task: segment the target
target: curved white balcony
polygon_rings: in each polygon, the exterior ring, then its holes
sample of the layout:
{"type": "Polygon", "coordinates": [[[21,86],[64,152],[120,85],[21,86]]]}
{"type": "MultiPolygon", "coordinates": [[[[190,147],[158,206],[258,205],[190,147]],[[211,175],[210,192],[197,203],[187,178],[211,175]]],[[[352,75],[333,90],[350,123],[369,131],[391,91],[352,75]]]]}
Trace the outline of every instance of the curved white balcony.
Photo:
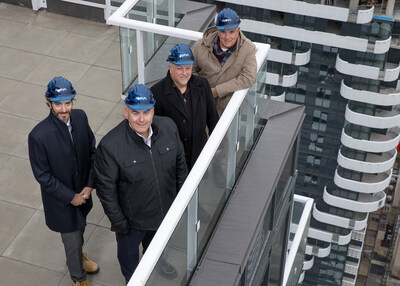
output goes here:
{"type": "Polygon", "coordinates": [[[368,173],[380,173],[391,169],[396,159],[396,155],[397,153],[395,149],[393,149],[390,151],[377,154],[373,153],[368,153],[364,161],[348,158],[342,154],[342,149],[339,149],[337,161],[340,166],[344,168],[354,170],[359,172],[368,173]]]}
{"type": "Polygon", "coordinates": [[[295,54],[294,65],[299,66],[305,65],[309,63],[310,62],[311,54],[311,47],[307,52],[301,53],[297,53],[295,54]]]}
{"type": "Polygon", "coordinates": [[[359,212],[371,212],[375,211],[379,209],[385,204],[386,194],[382,191],[378,193],[372,194],[360,194],[357,201],[352,200],[345,198],[339,197],[329,193],[325,185],[324,191],[323,198],[326,203],[337,207],[347,209],[352,211],[356,210],[359,212]]]}
{"type": "Polygon", "coordinates": [[[397,64],[387,63],[384,71],[381,71],[381,75],[379,79],[384,81],[387,82],[391,82],[397,80],[398,80],[400,73],[400,64],[397,64]],[[390,66],[393,68],[388,68],[390,66]]]}
{"type": "Polygon", "coordinates": [[[368,217],[366,213],[355,213],[355,218],[351,219],[337,215],[331,214],[318,210],[318,208],[317,204],[314,204],[313,209],[313,216],[316,220],[329,224],[335,225],[344,228],[359,230],[361,230],[366,227],[368,221],[368,217]]]}
{"type": "Polygon", "coordinates": [[[349,233],[345,235],[341,235],[337,233],[333,233],[325,230],[318,229],[311,227],[310,226],[308,233],[308,237],[312,238],[330,243],[334,243],[340,245],[345,245],[351,242],[351,231],[349,231],[349,233]]]}
{"type": "Polygon", "coordinates": [[[278,74],[266,72],[266,83],[269,84],[277,86],[288,87],[295,85],[297,81],[298,73],[297,71],[291,75],[285,75],[281,76],[278,74]]]}
{"type": "Polygon", "coordinates": [[[307,270],[311,269],[314,264],[314,255],[313,257],[312,255],[310,260],[304,260],[303,263],[303,269],[304,271],[307,270]]]}
{"type": "Polygon", "coordinates": [[[393,127],[400,126],[400,110],[396,108],[391,111],[380,109],[378,108],[375,113],[375,115],[370,115],[359,113],[355,111],[347,104],[346,108],[345,115],[346,120],[354,124],[365,126],[373,128],[379,128],[384,129],[393,127]]]}
{"type": "Polygon", "coordinates": [[[341,140],[342,144],[350,148],[374,153],[386,152],[391,150],[397,147],[399,142],[400,138],[399,126],[394,128],[390,128],[385,135],[372,132],[369,140],[361,139],[357,139],[352,137],[346,133],[345,129],[344,127],[342,131],[341,140]]]}
{"type": "Polygon", "coordinates": [[[336,62],[335,66],[336,70],[344,74],[349,75],[377,80],[379,78],[380,70],[378,67],[374,67],[365,65],[357,64],[353,64],[341,59],[339,53],[337,55],[336,62]]]}
{"type": "Polygon", "coordinates": [[[311,245],[307,244],[305,253],[308,255],[312,255],[321,258],[329,256],[331,249],[331,244],[329,244],[329,246],[325,248],[320,247],[313,245],[311,245]]]}
{"type": "MultiPolygon", "coordinates": [[[[379,40],[375,42],[373,48],[372,52],[375,54],[381,54],[385,53],[390,49],[391,39],[392,39],[391,36],[388,39],[384,40],[379,40]]],[[[368,49],[367,51],[372,51],[368,49]]]]}
{"type": "Polygon", "coordinates": [[[271,100],[280,101],[280,102],[284,102],[285,100],[286,93],[284,92],[280,95],[274,95],[270,97],[271,100]]]}
{"type": "Polygon", "coordinates": [[[370,66],[366,65],[350,63],[340,58],[340,53],[337,56],[335,67],[338,71],[344,74],[350,75],[377,80],[382,80],[386,82],[391,82],[397,80],[399,76],[400,72],[400,64],[390,64],[386,65],[393,67],[381,70],[377,67],[370,66]]]}
{"type": "Polygon", "coordinates": [[[383,90],[381,93],[377,93],[363,90],[357,90],[345,85],[344,80],[342,80],[340,91],[341,95],[345,98],[351,100],[378,105],[385,106],[394,106],[400,104],[400,90],[391,89],[387,90],[383,90]]]}
{"type": "Polygon", "coordinates": [[[311,55],[311,50],[310,48],[307,52],[299,53],[294,53],[271,48],[269,51],[267,58],[270,62],[271,61],[282,63],[299,66],[305,65],[309,63],[311,55]]]}
{"type": "Polygon", "coordinates": [[[340,175],[337,168],[335,172],[334,183],[339,187],[344,189],[366,194],[378,193],[383,191],[389,186],[392,173],[392,168],[388,171],[382,173],[374,174],[366,174],[368,173],[363,174],[361,182],[345,178],[340,175]]]}
{"type": "Polygon", "coordinates": [[[357,18],[356,23],[359,24],[363,24],[371,22],[371,21],[373,17],[374,10],[374,6],[373,5],[370,9],[364,10],[359,10],[357,14],[357,18]]]}

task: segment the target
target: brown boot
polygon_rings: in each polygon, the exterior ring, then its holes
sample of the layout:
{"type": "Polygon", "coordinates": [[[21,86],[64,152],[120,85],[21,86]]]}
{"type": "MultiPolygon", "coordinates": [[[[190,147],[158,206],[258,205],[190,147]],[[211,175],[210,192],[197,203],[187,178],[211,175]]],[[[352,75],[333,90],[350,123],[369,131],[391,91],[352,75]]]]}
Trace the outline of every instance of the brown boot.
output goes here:
{"type": "Polygon", "coordinates": [[[84,253],[82,253],[83,261],[83,269],[87,272],[85,273],[91,274],[95,274],[99,272],[99,268],[98,264],[91,260],[87,258],[86,254],[84,253]]]}
{"type": "Polygon", "coordinates": [[[90,282],[89,284],[89,280],[84,280],[86,281],[78,282],[79,281],[73,282],[73,284],[75,286],[89,286],[90,282]]]}

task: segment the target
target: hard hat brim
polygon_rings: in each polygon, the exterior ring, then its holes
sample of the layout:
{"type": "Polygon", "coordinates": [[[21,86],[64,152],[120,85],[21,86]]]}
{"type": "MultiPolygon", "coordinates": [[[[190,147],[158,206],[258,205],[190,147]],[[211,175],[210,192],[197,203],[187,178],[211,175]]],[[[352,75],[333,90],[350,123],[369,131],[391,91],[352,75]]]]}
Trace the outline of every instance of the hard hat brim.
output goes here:
{"type": "Polygon", "coordinates": [[[134,105],[126,104],[130,109],[135,110],[149,110],[153,108],[154,106],[155,105],[149,104],[138,104],[134,105]]]}
{"type": "Polygon", "coordinates": [[[65,96],[54,97],[48,98],[46,97],[49,101],[54,102],[60,102],[69,101],[73,99],[74,99],[75,95],[67,95],[69,96],[63,95],[65,96]]]}
{"type": "Polygon", "coordinates": [[[193,65],[194,63],[194,61],[190,60],[185,60],[187,61],[184,61],[170,62],[175,65],[193,65]]]}
{"type": "Polygon", "coordinates": [[[218,30],[231,30],[235,29],[240,25],[238,24],[227,24],[229,25],[220,26],[216,26],[218,30]]]}

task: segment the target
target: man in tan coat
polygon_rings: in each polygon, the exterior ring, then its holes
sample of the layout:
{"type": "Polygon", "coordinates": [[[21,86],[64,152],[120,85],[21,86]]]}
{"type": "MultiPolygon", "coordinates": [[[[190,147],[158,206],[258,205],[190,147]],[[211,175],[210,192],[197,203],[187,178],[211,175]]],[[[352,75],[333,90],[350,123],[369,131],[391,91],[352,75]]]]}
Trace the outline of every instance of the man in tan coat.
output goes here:
{"type": "Polygon", "coordinates": [[[239,17],[233,10],[226,8],[221,11],[217,17],[216,26],[208,28],[203,34],[203,38],[197,41],[193,50],[193,54],[196,60],[193,69],[193,73],[197,74],[207,79],[212,89],[219,115],[221,115],[235,91],[251,87],[255,81],[257,66],[255,55],[255,45],[241,32],[239,27],[240,21],[239,17]]]}

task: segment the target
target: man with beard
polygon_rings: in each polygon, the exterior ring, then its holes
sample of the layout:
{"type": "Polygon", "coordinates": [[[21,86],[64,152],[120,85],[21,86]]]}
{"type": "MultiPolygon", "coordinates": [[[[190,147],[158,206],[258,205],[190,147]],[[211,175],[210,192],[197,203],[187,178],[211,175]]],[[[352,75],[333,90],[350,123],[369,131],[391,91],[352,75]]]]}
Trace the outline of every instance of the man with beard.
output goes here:
{"type": "Polygon", "coordinates": [[[76,92],[70,82],[62,77],[55,77],[49,82],[45,95],[47,105],[51,111],[48,117],[35,126],[28,137],[29,157],[33,173],[41,188],[42,198],[46,225],[52,230],[60,233],[65,251],[68,269],[74,285],[86,286],[90,284],[87,278],[87,273],[94,274],[99,271],[98,264],[88,259],[82,251],[84,230],[86,225],[86,218],[93,205],[91,195],[94,186],[93,163],[95,152],[95,139],[84,111],[77,109],[72,109],[76,92]]]}

